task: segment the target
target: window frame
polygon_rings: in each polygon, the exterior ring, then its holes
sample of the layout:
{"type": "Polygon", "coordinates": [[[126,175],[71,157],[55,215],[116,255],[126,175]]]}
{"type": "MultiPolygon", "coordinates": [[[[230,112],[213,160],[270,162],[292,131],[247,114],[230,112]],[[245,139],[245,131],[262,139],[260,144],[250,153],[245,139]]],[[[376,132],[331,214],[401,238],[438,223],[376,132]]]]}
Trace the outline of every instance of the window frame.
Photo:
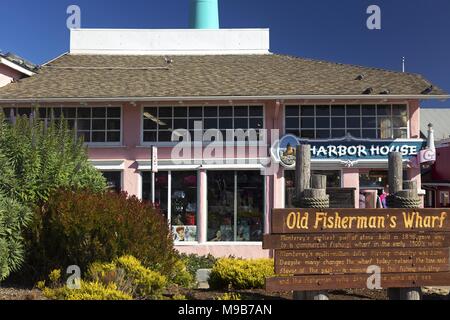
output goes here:
{"type": "MultiPolygon", "coordinates": [[[[207,108],[210,107],[216,107],[218,111],[217,124],[219,124],[220,116],[220,107],[233,107],[233,116],[225,117],[227,119],[231,119],[234,127],[234,121],[236,118],[234,112],[234,108],[242,106],[249,107],[249,112],[247,118],[248,125],[250,126],[250,121],[252,117],[250,114],[250,107],[262,107],[263,112],[262,116],[263,124],[262,130],[266,129],[266,103],[237,103],[232,105],[228,104],[206,105],[202,104],[176,105],[166,105],[162,104],[154,105],[145,104],[141,105],[140,116],[140,143],[141,147],[147,147],[151,146],[162,147],[174,147],[181,142],[167,142],[153,141],[155,142],[144,141],[144,135],[146,131],[155,132],[158,140],[159,129],[153,130],[144,130],[144,112],[145,108],[157,108],[172,107],[172,122],[175,119],[185,119],[180,117],[174,117],[174,112],[175,108],[184,107],[184,108],[197,107],[207,108]]],[[[250,142],[246,141],[245,143],[239,142],[231,142],[226,140],[225,136],[224,146],[259,146],[259,141],[255,142],[250,142]]],[[[211,119],[211,117],[205,117],[204,113],[203,111],[202,120],[211,119]]],[[[190,116],[186,117],[189,125],[190,116]]],[[[210,142],[206,141],[202,145],[206,145],[210,142]]],[[[205,132],[207,128],[202,131],[205,132]]],[[[246,131],[250,129],[243,129],[246,131]]],[[[218,130],[222,129],[216,128],[218,130]]],[[[195,143],[191,141],[192,144],[195,143]]]]}
{"type": "MultiPolygon", "coordinates": [[[[172,172],[195,172],[197,176],[197,195],[196,204],[197,210],[196,217],[197,237],[197,241],[174,241],[174,246],[188,246],[195,245],[200,243],[199,238],[200,225],[199,222],[201,221],[200,216],[200,203],[199,195],[198,191],[200,186],[200,179],[198,179],[199,171],[180,167],[180,169],[160,170],[158,171],[161,172],[167,173],[167,213],[166,217],[168,225],[170,232],[172,232],[172,192],[173,188],[172,183],[172,172]]],[[[140,176],[139,187],[141,195],[141,200],[143,195],[143,185],[144,179],[143,174],[151,174],[151,185],[152,191],[157,189],[154,187],[155,183],[155,174],[150,170],[140,170],[140,176]]],[[[154,204],[155,198],[155,194],[151,193],[151,199],[147,200],[154,204]]]]}
{"type": "Polygon", "coordinates": [[[288,117],[289,118],[295,118],[295,116],[287,116],[286,110],[288,106],[295,106],[299,109],[298,116],[298,129],[295,129],[300,133],[303,131],[314,131],[315,138],[307,138],[310,140],[330,140],[343,138],[345,137],[333,137],[333,130],[345,131],[347,133],[352,130],[359,130],[360,134],[360,137],[355,137],[356,139],[383,140],[394,140],[411,139],[411,134],[410,130],[411,126],[410,109],[410,102],[393,102],[369,103],[371,102],[349,104],[345,103],[334,102],[328,104],[320,103],[284,103],[283,122],[283,127],[285,136],[291,128],[286,127],[288,117]],[[378,105],[391,105],[391,113],[390,118],[393,123],[394,118],[400,116],[394,116],[393,110],[393,106],[398,105],[402,105],[406,106],[407,127],[391,128],[391,139],[382,139],[380,133],[379,118],[383,116],[378,115],[378,105]],[[326,116],[317,116],[317,106],[324,106],[329,105],[330,107],[330,124],[329,128],[322,129],[317,127],[317,118],[326,118],[326,116]],[[314,116],[301,117],[301,106],[314,106],[314,116]],[[359,117],[360,121],[360,128],[353,129],[348,127],[347,120],[348,118],[359,117]],[[347,106],[356,106],[360,105],[360,116],[347,116],[347,106]],[[302,118],[310,118],[314,119],[314,129],[310,129],[308,128],[302,129],[301,122],[302,118]],[[375,117],[376,123],[376,128],[363,128],[363,118],[372,118],[375,117]],[[337,116],[333,116],[332,113],[333,106],[345,106],[345,115],[337,116]],[[343,118],[345,123],[345,128],[333,128],[332,123],[333,118],[343,118]],[[375,106],[375,115],[364,115],[363,110],[364,106],[375,106]],[[364,130],[376,130],[377,138],[368,138],[363,135],[364,130]],[[394,138],[394,130],[406,130],[406,138],[394,138]],[[317,132],[322,130],[327,131],[328,129],[330,138],[317,138],[317,132]]]}
{"type": "MultiPolygon", "coordinates": [[[[236,225],[237,227],[238,215],[237,204],[238,182],[238,174],[240,171],[244,171],[261,172],[257,170],[233,169],[234,170],[226,169],[212,169],[206,170],[206,187],[209,191],[208,184],[208,172],[213,171],[231,172],[233,173],[234,185],[233,184],[234,192],[234,212],[233,217],[234,231],[234,236],[236,239],[237,230],[236,225]]],[[[206,224],[206,244],[209,245],[254,245],[261,244],[263,241],[227,241],[217,242],[208,240],[209,215],[208,198],[208,191],[205,198],[207,204],[205,220],[206,224]]],[[[262,233],[265,234],[266,233],[267,207],[267,198],[266,200],[267,192],[267,186],[264,179],[263,175],[263,202],[262,217],[263,215],[262,224],[262,233]]]]}
{"type": "MultiPolygon", "coordinates": [[[[67,105],[63,104],[59,105],[53,105],[49,104],[47,105],[38,106],[16,105],[2,107],[5,109],[15,109],[16,117],[18,114],[17,110],[22,109],[29,109],[33,110],[36,109],[45,108],[47,113],[48,108],[61,108],[61,110],[65,108],[75,109],[82,108],[90,108],[91,112],[91,116],[88,118],[79,118],[77,113],[75,118],[69,117],[64,119],[69,121],[90,120],[90,130],[77,130],[77,137],[79,132],[89,132],[90,136],[90,142],[83,142],[86,146],[91,148],[100,147],[117,147],[123,145],[124,119],[123,114],[123,106],[118,104],[114,105],[67,105]],[[108,111],[108,108],[120,108],[120,118],[111,118],[114,120],[120,120],[120,130],[110,130],[109,132],[119,132],[120,136],[120,141],[116,142],[92,142],[92,137],[94,132],[102,132],[102,130],[93,130],[93,120],[98,120],[103,118],[94,118],[91,111],[96,108],[104,108],[108,111]]],[[[107,140],[108,129],[107,128],[107,124],[108,116],[106,115],[104,119],[106,121],[105,126],[105,140],[107,140]]],[[[47,114],[45,119],[49,119],[49,115],[47,114]]]]}

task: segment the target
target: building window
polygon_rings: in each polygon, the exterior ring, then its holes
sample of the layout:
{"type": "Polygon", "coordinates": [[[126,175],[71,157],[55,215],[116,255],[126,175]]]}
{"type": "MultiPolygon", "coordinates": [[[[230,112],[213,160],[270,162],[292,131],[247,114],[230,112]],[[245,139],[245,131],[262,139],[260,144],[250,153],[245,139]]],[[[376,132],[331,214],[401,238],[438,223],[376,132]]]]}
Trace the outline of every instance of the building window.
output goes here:
{"type": "Polygon", "coordinates": [[[120,171],[105,171],[101,172],[105,178],[107,182],[108,190],[110,190],[119,193],[122,191],[122,172],[120,171]]]}
{"type": "Polygon", "coordinates": [[[143,182],[142,195],[143,199],[153,202],[157,208],[159,208],[164,215],[166,215],[171,223],[172,233],[176,242],[192,242],[197,241],[197,172],[174,171],[170,172],[160,172],[155,174],[155,181],[154,196],[152,193],[152,172],[143,172],[143,182]]]}
{"type": "Polygon", "coordinates": [[[121,143],[121,122],[122,116],[120,107],[39,107],[35,108],[15,107],[13,108],[2,108],[7,118],[14,116],[30,116],[33,112],[41,119],[48,121],[52,119],[58,120],[64,118],[67,122],[70,128],[76,130],[78,136],[83,138],[86,143],[121,143]]]}
{"type": "MultiPolygon", "coordinates": [[[[371,170],[367,172],[363,172],[359,174],[359,183],[360,189],[376,189],[380,190],[382,189],[388,192],[389,185],[388,178],[388,171],[384,170],[371,170]]],[[[409,180],[408,177],[407,170],[403,170],[403,181],[409,180]]]]}
{"type": "Polygon", "coordinates": [[[208,171],[208,241],[215,242],[257,242],[262,241],[264,218],[264,180],[259,171],[208,171]]]}
{"type": "Polygon", "coordinates": [[[203,128],[197,133],[203,134],[206,130],[213,129],[217,129],[221,130],[224,139],[226,139],[226,130],[238,129],[242,129],[246,130],[251,129],[259,130],[264,128],[264,106],[210,106],[204,107],[196,106],[190,107],[145,107],[143,111],[143,142],[172,142],[172,131],[182,129],[190,131],[191,139],[194,140],[195,126],[195,122],[202,122],[203,128]]]}
{"type": "Polygon", "coordinates": [[[446,208],[450,207],[450,192],[448,191],[440,191],[440,207],[442,208],[446,208]]]}
{"type": "Polygon", "coordinates": [[[356,138],[375,139],[404,139],[408,138],[408,114],[407,105],[398,105],[384,104],[381,105],[287,105],[285,115],[286,133],[307,139],[319,139],[342,138],[349,134],[356,138]]]}
{"type": "MultiPolygon", "coordinates": [[[[294,203],[295,195],[295,170],[284,170],[285,186],[285,208],[292,208],[296,207],[294,203]]],[[[311,175],[323,175],[327,176],[327,188],[340,188],[342,183],[341,180],[341,171],[337,170],[314,170],[311,175]]]]}

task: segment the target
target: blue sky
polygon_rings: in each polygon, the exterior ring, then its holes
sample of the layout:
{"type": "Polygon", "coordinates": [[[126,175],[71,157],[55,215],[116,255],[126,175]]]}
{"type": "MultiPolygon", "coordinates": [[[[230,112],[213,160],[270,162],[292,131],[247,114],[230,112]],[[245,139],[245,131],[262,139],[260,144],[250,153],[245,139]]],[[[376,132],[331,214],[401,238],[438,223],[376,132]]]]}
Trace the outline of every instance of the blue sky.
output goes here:
{"type": "MultiPolygon", "coordinates": [[[[408,72],[420,73],[440,87],[450,93],[450,0],[260,0],[220,0],[221,14],[221,28],[257,28],[262,27],[271,29],[271,51],[274,52],[318,59],[397,70],[401,70],[401,57],[406,56],[406,68],[408,72]],[[367,7],[373,4],[381,6],[382,30],[367,30],[366,21],[369,16],[366,12],[367,7]]],[[[4,11],[0,23],[0,49],[5,52],[9,51],[14,52],[36,63],[40,64],[69,50],[69,32],[66,26],[66,10],[69,5],[76,4],[80,6],[82,13],[82,28],[187,28],[189,21],[189,0],[38,0],[13,0],[2,6],[4,11]]],[[[450,101],[443,103],[435,101],[425,105],[450,106],[450,101]]]]}

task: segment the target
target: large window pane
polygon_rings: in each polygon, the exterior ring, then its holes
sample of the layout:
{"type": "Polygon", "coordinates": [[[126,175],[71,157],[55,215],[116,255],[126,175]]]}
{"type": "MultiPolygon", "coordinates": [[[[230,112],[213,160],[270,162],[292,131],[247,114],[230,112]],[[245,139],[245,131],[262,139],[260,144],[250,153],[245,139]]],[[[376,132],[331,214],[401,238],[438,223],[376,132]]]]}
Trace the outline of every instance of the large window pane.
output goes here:
{"type": "Polygon", "coordinates": [[[315,119],[313,118],[301,118],[301,128],[304,129],[314,129],[315,127],[315,119]]]}
{"type": "Polygon", "coordinates": [[[362,115],[365,116],[375,116],[376,114],[376,106],[374,105],[362,105],[362,115]]]}
{"type": "Polygon", "coordinates": [[[263,178],[257,170],[253,172],[237,172],[237,224],[236,241],[262,241],[263,230],[264,204],[264,182],[263,178]]]}
{"type": "Polygon", "coordinates": [[[174,108],[174,116],[177,118],[186,118],[188,115],[188,111],[186,107],[178,107],[174,108]]]}
{"type": "Polygon", "coordinates": [[[171,172],[172,184],[171,207],[172,223],[172,230],[175,241],[197,241],[197,172],[171,172]]]}
{"type": "Polygon", "coordinates": [[[110,171],[106,172],[102,172],[103,175],[107,181],[108,190],[116,192],[121,192],[122,178],[122,172],[120,171],[110,171]]]}
{"type": "Polygon", "coordinates": [[[361,114],[361,106],[359,105],[347,105],[347,116],[360,116],[361,114]]]}
{"type": "Polygon", "coordinates": [[[236,106],[234,110],[234,116],[237,117],[248,117],[249,113],[249,108],[246,106],[236,106]]]}
{"type": "Polygon", "coordinates": [[[331,112],[332,116],[345,116],[346,114],[346,112],[345,105],[335,105],[331,106],[331,112]]]}
{"type": "Polygon", "coordinates": [[[300,112],[299,106],[286,106],[285,116],[286,115],[288,117],[292,117],[290,116],[297,117],[299,116],[299,110],[300,112]]]}
{"type": "Polygon", "coordinates": [[[348,117],[347,120],[347,128],[353,129],[360,128],[361,128],[361,118],[357,117],[348,117]]]}
{"type": "Polygon", "coordinates": [[[307,116],[315,116],[315,107],[313,106],[302,106],[301,109],[301,115],[302,117],[307,116]]]}
{"type": "Polygon", "coordinates": [[[408,114],[407,109],[407,105],[393,105],[392,111],[393,109],[393,115],[396,116],[400,116],[407,117],[408,114]]]}
{"type": "Polygon", "coordinates": [[[247,172],[241,171],[208,171],[208,241],[216,242],[237,241],[262,241],[264,218],[264,180],[259,171],[251,171],[247,172]]]}
{"type": "Polygon", "coordinates": [[[362,128],[376,128],[376,117],[363,117],[362,120],[362,128]]]}
{"type": "Polygon", "coordinates": [[[229,241],[234,241],[234,222],[235,200],[235,173],[232,171],[208,171],[207,175],[208,187],[208,241],[218,242],[229,241]]]}
{"type": "Polygon", "coordinates": [[[335,117],[331,119],[332,121],[331,125],[333,129],[344,129],[346,126],[346,122],[345,118],[344,118],[335,117]]]}
{"type": "Polygon", "coordinates": [[[264,111],[262,106],[250,106],[249,111],[250,109],[250,117],[263,117],[264,115],[264,111]]]}
{"type": "Polygon", "coordinates": [[[290,128],[290,129],[294,128],[298,128],[299,126],[299,119],[298,117],[296,118],[287,118],[286,121],[286,128],[290,128]]]}
{"type": "Polygon", "coordinates": [[[326,105],[320,105],[316,106],[316,116],[322,116],[329,117],[330,115],[330,106],[326,105]]]}
{"type": "Polygon", "coordinates": [[[329,128],[330,128],[330,118],[317,118],[316,121],[316,128],[320,129],[329,128]]]}

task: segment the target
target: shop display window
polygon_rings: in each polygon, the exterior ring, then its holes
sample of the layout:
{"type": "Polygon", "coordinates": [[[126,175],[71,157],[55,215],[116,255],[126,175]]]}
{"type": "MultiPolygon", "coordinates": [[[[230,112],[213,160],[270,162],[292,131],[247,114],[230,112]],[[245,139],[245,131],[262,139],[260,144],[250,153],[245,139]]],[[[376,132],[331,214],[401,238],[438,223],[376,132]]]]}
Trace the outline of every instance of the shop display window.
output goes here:
{"type": "Polygon", "coordinates": [[[264,202],[264,180],[259,171],[208,171],[208,241],[215,242],[257,242],[262,241],[263,232],[264,202]]]}
{"type": "Polygon", "coordinates": [[[107,182],[108,190],[114,191],[115,192],[120,193],[122,189],[122,172],[120,171],[103,171],[102,174],[105,178],[107,182]]]}
{"type": "Polygon", "coordinates": [[[146,172],[142,173],[143,179],[142,195],[144,200],[151,201],[171,222],[172,233],[176,242],[197,242],[197,171],[173,171],[171,172],[160,172],[155,174],[155,184],[154,195],[152,195],[152,173],[146,172]]]}

